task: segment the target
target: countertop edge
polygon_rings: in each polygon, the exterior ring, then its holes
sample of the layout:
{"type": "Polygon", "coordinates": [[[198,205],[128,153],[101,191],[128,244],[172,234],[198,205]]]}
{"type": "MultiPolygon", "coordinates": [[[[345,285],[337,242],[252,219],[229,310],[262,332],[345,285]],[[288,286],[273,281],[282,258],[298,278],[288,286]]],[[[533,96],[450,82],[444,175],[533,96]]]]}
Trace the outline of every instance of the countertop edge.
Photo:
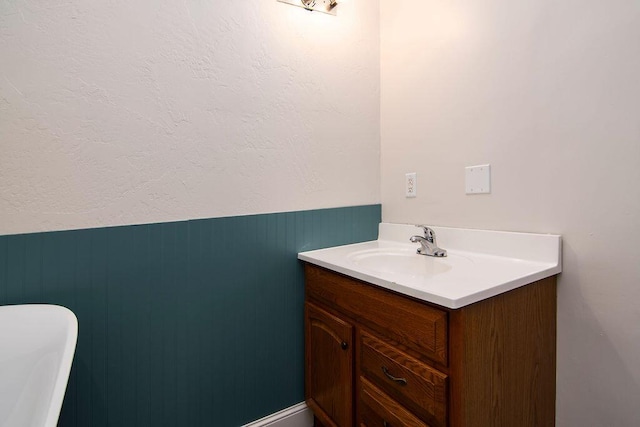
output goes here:
{"type": "Polygon", "coordinates": [[[393,291],[433,304],[439,305],[449,309],[458,309],[510,291],[561,273],[561,268],[559,264],[551,265],[545,269],[495,286],[478,292],[467,295],[458,299],[452,299],[420,290],[394,282],[379,278],[374,276],[310,257],[302,253],[298,253],[298,259],[320,267],[393,291]]]}

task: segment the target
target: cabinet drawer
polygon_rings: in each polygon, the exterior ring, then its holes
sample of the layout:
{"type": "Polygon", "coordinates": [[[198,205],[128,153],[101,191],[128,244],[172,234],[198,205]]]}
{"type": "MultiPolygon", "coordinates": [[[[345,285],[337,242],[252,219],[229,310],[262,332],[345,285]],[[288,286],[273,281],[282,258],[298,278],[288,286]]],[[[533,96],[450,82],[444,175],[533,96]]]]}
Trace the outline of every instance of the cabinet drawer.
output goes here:
{"type": "Polygon", "coordinates": [[[408,347],[433,360],[446,366],[448,361],[447,346],[447,312],[357,280],[337,274],[313,265],[305,264],[307,297],[320,301],[341,311],[374,330],[379,331],[393,340],[408,347]]]}
{"type": "Polygon", "coordinates": [[[360,427],[429,427],[429,425],[423,422],[401,405],[386,395],[365,379],[361,377],[360,404],[360,427]]]}
{"type": "Polygon", "coordinates": [[[383,391],[422,418],[429,421],[433,426],[446,426],[447,418],[447,375],[397,350],[378,339],[362,331],[360,335],[360,375],[365,377],[383,391]]]}

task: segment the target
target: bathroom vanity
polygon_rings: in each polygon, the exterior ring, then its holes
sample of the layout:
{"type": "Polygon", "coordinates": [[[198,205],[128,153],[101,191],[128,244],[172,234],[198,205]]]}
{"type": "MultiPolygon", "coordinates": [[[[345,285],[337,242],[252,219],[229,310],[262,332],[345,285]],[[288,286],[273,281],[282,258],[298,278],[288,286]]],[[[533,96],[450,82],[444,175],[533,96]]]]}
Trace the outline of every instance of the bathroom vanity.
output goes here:
{"type": "Polygon", "coordinates": [[[370,427],[429,426],[433,427],[554,426],[555,420],[556,277],[560,270],[560,236],[436,228],[439,242],[450,254],[447,258],[435,259],[415,254],[415,245],[406,245],[406,234],[417,231],[407,226],[381,224],[379,241],[303,253],[298,257],[305,261],[306,402],[315,415],[317,426],[365,426],[370,427]]]}

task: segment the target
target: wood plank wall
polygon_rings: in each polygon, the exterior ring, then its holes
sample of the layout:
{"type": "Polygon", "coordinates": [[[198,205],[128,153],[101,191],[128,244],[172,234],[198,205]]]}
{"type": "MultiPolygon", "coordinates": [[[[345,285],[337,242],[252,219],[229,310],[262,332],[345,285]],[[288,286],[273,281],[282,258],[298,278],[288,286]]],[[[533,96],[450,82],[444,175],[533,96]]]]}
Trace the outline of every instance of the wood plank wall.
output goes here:
{"type": "Polygon", "coordinates": [[[71,231],[0,236],[0,304],[49,303],[69,307],[79,319],[79,340],[59,427],[128,427],[198,426],[235,427],[303,401],[303,299],[303,269],[295,254],[300,251],[376,239],[381,215],[380,205],[365,206],[71,231]]]}

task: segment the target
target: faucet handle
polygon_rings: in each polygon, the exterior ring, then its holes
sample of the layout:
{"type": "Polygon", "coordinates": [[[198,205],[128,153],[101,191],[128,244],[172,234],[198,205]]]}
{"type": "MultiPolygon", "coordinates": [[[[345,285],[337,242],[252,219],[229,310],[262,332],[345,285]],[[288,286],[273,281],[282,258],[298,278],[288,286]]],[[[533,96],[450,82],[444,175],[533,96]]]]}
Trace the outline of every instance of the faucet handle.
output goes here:
{"type": "Polygon", "coordinates": [[[436,238],[435,231],[429,227],[425,225],[415,225],[416,227],[424,229],[423,230],[425,239],[427,239],[430,243],[434,243],[435,245],[436,238]]]}

